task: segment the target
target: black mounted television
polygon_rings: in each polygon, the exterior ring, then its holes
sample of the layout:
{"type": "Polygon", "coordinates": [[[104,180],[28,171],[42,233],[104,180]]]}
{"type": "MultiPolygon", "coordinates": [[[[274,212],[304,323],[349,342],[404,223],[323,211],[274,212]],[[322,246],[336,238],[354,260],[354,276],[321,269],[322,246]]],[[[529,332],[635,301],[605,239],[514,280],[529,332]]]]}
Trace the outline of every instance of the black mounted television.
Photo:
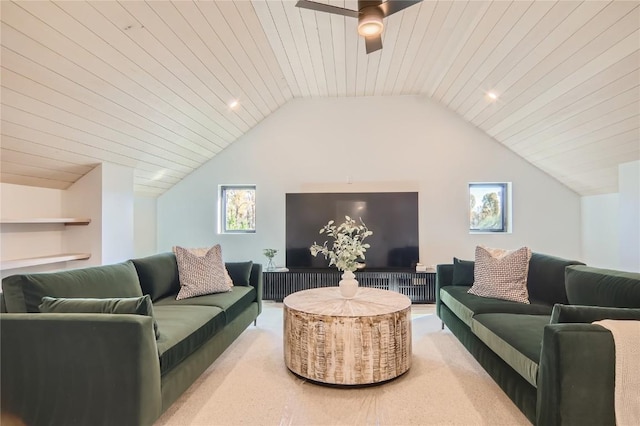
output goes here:
{"type": "Polygon", "coordinates": [[[378,271],[415,270],[415,266],[419,259],[418,208],[418,192],[377,192],[375,193],[286,193],[286,266],[291,270],[320,270],[329,268],[328,262],[321,253],[316,257],[312,256],[309,249],[313,243],[323,244],[327,239],[326,234],[319,234],[319,230],[330,220],[343,223],[346,215],[358,221],[360,217],[373,233],[366,241],[372,246],[367,250],[364,271],[378,271]]]}

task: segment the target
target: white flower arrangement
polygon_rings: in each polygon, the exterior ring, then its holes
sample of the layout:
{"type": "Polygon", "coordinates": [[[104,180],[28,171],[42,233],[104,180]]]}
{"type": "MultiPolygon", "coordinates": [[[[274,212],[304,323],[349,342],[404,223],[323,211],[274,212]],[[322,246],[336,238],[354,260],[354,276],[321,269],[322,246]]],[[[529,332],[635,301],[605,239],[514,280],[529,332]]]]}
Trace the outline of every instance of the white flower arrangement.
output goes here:
{"type": "Polygon", "coordinates": [[[345,215],[345,222],[336,226],[332,220],[319,231],[320,234],[326,233],[327,236],[335,238],[330,250],[327,241],[323,245],[319,245],[315,242],[310,248],[311,254],[315,257],[319,253],[324,255],[326,259],[330,259],[329,266],[335,265],[338,270],[354,272],[358,269],[359,264],[359,260],[364,260],[366,251],[371,245],[363,242],[367,237],[373,234],[366,226],[360,217],[360,225],[353,219],[345,215]]]}

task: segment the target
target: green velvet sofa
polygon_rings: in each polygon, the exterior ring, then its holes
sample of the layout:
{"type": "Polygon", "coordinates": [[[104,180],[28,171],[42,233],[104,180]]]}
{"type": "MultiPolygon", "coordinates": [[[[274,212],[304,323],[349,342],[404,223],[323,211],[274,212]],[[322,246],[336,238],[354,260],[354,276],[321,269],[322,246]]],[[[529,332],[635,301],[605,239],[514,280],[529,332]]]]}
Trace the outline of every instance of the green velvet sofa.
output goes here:
{"type": "Polygon", "coordinates": [[[176,300],[179,287],[177,264],[173,253],[163,253],[118,264],[48,273],[15,275],[4,279],[0,319],[1,393],[1,407],[4,414],[18,417],[28,425],[151,425],[260,314],[262,291],[262,266],[250,262],[225,264],[235,284],[230,292],[176,300]],[[40,313],[38,308],[43,296],[62,298],[123,298],[140,297],[148,294],[153,302],[153,316],[125,314],[79,313],[40,313]],[[157,322],[158,337],[153,331],[157,322]]]}
{"type": "Polygon", "coordinates": [[[614,398],[614,380],[615,350],[612,335],[607,329],[590,323],[602,319],[640,319],[640,274],[615,271],[589,267],[577,262],[533,252],[530,262],[527,282],[530,304],[481,297],[466,293],[473,283],[473,262],[455,260],[454,264],[438,265],[436,279],[436,307],[438,316],[532,423],[541,426],[568,425],[615,425],[614,398]]]}

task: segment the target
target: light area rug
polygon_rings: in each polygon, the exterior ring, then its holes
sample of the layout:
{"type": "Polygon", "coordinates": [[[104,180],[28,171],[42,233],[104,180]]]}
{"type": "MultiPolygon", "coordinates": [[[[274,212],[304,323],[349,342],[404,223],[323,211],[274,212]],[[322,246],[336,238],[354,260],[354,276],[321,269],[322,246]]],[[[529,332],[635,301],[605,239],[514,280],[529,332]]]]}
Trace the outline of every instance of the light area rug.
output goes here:
{"type": "Polygon", "coordinates": [[[531,425],[524,416],[451,333],[442,329],[432,307],[417,307],[412,312],[413,359],[411,369],[401,377],[381,385],[362,388],[337,388],[310,383],[292,374],[285,366],[283,356],[283,318],[282,305],[266,302],[256,326],[251,325],[156,422],[156,426],[219,425],[531,425]]]}

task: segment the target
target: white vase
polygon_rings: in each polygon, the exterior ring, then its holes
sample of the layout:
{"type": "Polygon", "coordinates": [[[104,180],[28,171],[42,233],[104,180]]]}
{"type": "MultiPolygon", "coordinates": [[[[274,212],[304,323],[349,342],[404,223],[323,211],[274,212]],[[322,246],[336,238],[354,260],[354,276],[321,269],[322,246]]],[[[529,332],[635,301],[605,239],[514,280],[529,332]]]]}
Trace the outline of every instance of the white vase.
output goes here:
{"type": "Polygon", "coordinates": [[[353,298],[356,294],[358,289],[358,282],[355,278],[355,274],[350,271],[345,271],[342,275],[342,279],[339,283],[340,292],[343,298],[349,299],[353,298]]]}

